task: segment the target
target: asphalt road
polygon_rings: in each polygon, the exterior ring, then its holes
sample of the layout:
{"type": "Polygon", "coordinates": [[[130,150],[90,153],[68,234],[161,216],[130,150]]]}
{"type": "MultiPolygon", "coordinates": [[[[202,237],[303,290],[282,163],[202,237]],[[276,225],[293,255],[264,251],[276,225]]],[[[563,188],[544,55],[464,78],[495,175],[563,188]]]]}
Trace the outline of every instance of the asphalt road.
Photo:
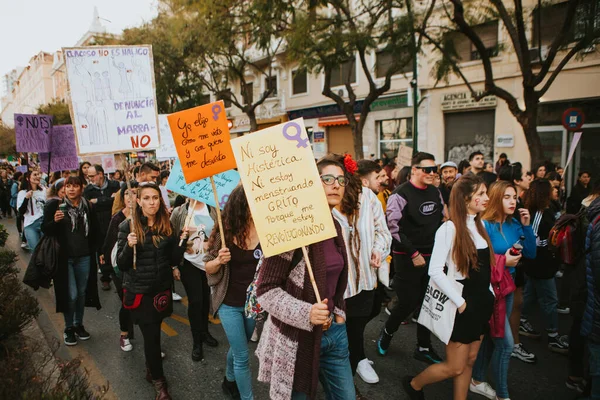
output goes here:
{"type": "MultiPolygon", "coordinates": [[[[110,291],[100,291],[102,310],[86,308],[84,323],[92,338],[73,347],[67,347],[62,342],[63,321],[62,314],[55,314],[54,294],[51,290],[41,289],[35,293],[43,309],[38,321],[48,341],[61,341],[57,356],[66,359],[79,357],[90,375],[93,386],[110,385],[105,399],[154,399],[154,390],[145,380],[143,341],[140,331],[136,328],[133,351],[126,353],[120,350],[118,318],[119,300],[114,288],[110,291]]],[[[220,324],[213,324],[208,328],[220,344],[216,349],[205,346],[205,361],[196,363],[191,360],[192,339],[187,316],[186,297],[184,301],[175,304],[173,315],[164,322],[162,344],[165,353],[164,368],[173,398],[177,400],[194,399],[225,399],[220,386],[224,376],[226,354],[228,346],[224,332],[220,324]]],[[[420,373],[427,365],[412,358],[416,337],[415,324],[403,325],[395,335],[387,357],[378,357],[375,346],[375,340],[387,316],[384,312],[368,325],[366,335],[366,352],[368,357],[375,362],[374,367],[380,378],[380,383],[373,385],[364,384],[357,376],[357,384],[363,395],[372,400],[407,399],[401,388],[401,380],[404,375],[420,373]]],[[[510,361],[509,386],[512,400],[566,400],[575,398],[575,393],[565,387],[564,381],[567,375],[567,357],[549,352],[544,342],[523,338],[524,345],[538,356],[538,364],[528,365],[514,359],[510,361]]],[[[23,272],[29,259],[29,253],[20,249],[14,219],[2,220],[11,234],[6,247],[14,248],[20,256],[19,265],[23,272]]],[[[426,398],[443,400],[452,399],[452,381],[446,381],[425,388],[426,398]]],[[[256,357],[252,357],[251,366],[254,378],[254,395],[256,399],[268,399],[268,386],[256,381],[258,362],[256,357]]],[[[567,333],[572,319],[568,316],[560,315],[561,333],[567,333]]],[[[444,355],[444,345],[434,338],[434,346],[440,355],[444,355]]],[[[178,281],[175,291],[185,297],[183,286],[178,281]]],[[[539,329],[543,327],[537,314],[532,320],[539,329]]],[[[469,399],[485,399],[481,396],[469,394],[469,399]]],[[[256,343],[250,343],[252,351],[256,348],[256,343]]]]}

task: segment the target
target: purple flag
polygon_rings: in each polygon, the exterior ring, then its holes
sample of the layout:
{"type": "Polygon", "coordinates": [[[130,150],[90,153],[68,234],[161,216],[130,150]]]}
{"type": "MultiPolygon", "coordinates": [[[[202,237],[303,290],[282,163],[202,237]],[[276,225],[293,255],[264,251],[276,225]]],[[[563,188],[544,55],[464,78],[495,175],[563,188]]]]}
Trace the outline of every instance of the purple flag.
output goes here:
{"type": "Polygon", "coordinates": [[[49,151],[49,139],[52,129],[52,123],[53,117],[48,115],[22,114],[14,114],[16,137],[16,148],[18,152],[45,152],[49,151]]]}
{"type": "MultiPolygon", "coordinates": [[[[75,170],[79,168],[78,156],[75,141],[73,126],[71,125],[60,125],[53,127],[51,141],[51,154],[50,167],[51,171],[75,170]]],[[[43,172],[48,172],[48,167],[49,153],[39,153],[40,165],[43,172]]]]}

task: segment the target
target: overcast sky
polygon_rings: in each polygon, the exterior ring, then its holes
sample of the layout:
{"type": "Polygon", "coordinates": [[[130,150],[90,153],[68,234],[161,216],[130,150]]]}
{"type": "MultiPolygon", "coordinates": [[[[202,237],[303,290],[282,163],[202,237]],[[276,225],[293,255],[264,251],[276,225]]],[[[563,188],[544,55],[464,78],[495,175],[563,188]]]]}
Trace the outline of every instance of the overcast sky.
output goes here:
{"type": "Polygon", "coordinates": [[[125,28],[139,25],[143,22],[151,20],[157,13],[157,0],[0,0],[0,77],[18,66],[26,66],[30,58],[42,50],[53,53],[63,47],[73,46],[87,31],[92,22],[94,6],[97,6],[101,21],[110,33],[119,33],[125,28]]]}

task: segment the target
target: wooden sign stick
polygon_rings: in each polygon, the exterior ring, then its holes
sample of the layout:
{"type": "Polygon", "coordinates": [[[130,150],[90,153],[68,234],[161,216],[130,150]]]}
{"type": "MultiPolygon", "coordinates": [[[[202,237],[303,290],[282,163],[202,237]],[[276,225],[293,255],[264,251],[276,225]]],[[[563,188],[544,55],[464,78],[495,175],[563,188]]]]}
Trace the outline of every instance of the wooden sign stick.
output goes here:
{"type": "MultiPolygon", "coordinates": [[[[126,180],[127,190],[131,196],[132,191],[131,186],[129,172],[129,165],[125,155],[124,159],[124,163],[125,169],[124,169],[126,180]]],[[[130,223],[129,221],[130,228],[130,232],[134,231],[135,206],[132,202],[129,207],[130,209],[130,223]]],[[[133,246],[133,269],[136,270],[137,266],[137,246],[133,246]]]]}
{"type": "Polygon", "coordinates": [[[221,244],[222,244],[221,248],[226,248],[226,245],[224,235],[222,219],[221,214],[220,205],[218,197],[216,185],[213,176],[211,176],[210,179],[214,196],[215,200],[217,215],[218,222],[221,239],[221,244]]]}
{"type": "Polygon", "coordinates": [[[302,250],[311,282],[314,291],[316,296],[317,302],[320,303],[322,302],[314,276],[308,253],[306,246],[302,246],[302,250]]]}
{"type": "MultiPolygon", "coordinates": [[[[194,210],[196,206],[197,202],[198,201],[194,199],[193,201],[190,201],[190,205],[188,210],[188,214],[185,221],[183,229],[184,230],[189,227],[189,223],[190,224],[193,217],[194,210]]],[[[182,246],[184,239],[181,239],[178,246],[182,246]]]]}

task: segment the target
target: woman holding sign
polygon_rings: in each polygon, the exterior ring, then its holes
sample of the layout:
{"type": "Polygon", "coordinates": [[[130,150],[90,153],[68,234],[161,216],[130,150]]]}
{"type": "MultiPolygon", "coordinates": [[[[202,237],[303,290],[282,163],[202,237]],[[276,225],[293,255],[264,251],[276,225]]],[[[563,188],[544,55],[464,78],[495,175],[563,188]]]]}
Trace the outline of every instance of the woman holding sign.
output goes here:
{"type": "Polygon", "coordinates": [[[20,213],[24,218],[23,227],[28,246],[33,251],[36,247],[42,236],[42,223],[45,203],[46,201],[46,191],[41,185],[41,174],[37,169],[26,173],[23,177],[22,186],[17,197],[17,207],[20,213]]]}
{"type": "MultiPolygon", "coordinates": [[[[263,265],[260,269],[257,284],[258,301],[269,314],[257,351],[260,362],[259,381],[270,382],[270,398],[276,400],[316,398],[317,384],[321,380],[327,399],[349,400],[356,397],[349,357],[344,297],[348,279],[348,263],[346,249],[340,225],[335,221],[338,236],[308,246],[308,253],[317,287],[325,300],[319,303],[311,282],[303,252],[299,249],[264,259],[263,265]]],[[[346,186],[350,179],[342,163],[332,160],[318,164],[321,180],[331,210],[343,202],[346,186]]]]}
{"type": "Polygon", "coordinates": [[[167,384],[164,376],[161,353],[161,322],[171,314],[173,309],[171,288],[174,277],[179,279],[179,271],[171,267],[178,265],[184,253],[187,234],[185,230],[180,237],[176,234],[169,220],[169,214],[162,198],[160,188],[154,183],[145,183],[139,190],[137,202],[139,207],[134,211],[134,229],[130,232],[130,221],[123,221],[119,227],[117,265],[124,275],[123,280],[124,297],[122,302],[130,312],[134,323],[138,324],[144,338],[144,350],[147,368],[146,379],[153,384],[157,393],[157,399],[164,400],[171,399],[167,389],[167,384]],[[135,263],[133,247],[136,247],[137,257],[135,263]],[[183,246],[179,246],[180,240],[183,241],[183,246]]]}
{"type": "Polygon", "coordinates": [[[253,399],[252,380],[250,368],[248,343],[255,328],[255,320],[245,316],[246,291],[254,277],[257,265],[262,253],[258,237],[245,194],[243,186],[237,186],[232,192],[222,213],[225,244],[222,244],[221,235],[217,224],[212,232],[207,253],[204,259],[208,282],[212,289],[212,314],[218,313],[230,345],[227,357],[226,375],[222,385],[223,390],[232,398],[253,399]]]}
{"type": "Polygon", "coordinates": [[[492,267],[496,263],[490,239],[481,220],[481,214],[486,208],[489,199],[485,184],[481,178],[473,175],[462,176],[453,186],[450,201],[450,219],[437,230],[429,268],[430,278],[457,308],[452,334],[446,348],[447,359],[440,363],[432,365],[416,377],[406,376],[403,381],[404,390],[412,400],[424,399],[423,387],[450,378],[454,378],[454,400],[463,400],[467,398],[473,368],[486,328],[494,307],[494,295],[490,284],[492,267]],[[454,269],[454,277],[462,286],[462,293],[457,289],[457,285],[444,271],[445,265],[449,270],[454,269]]]}

